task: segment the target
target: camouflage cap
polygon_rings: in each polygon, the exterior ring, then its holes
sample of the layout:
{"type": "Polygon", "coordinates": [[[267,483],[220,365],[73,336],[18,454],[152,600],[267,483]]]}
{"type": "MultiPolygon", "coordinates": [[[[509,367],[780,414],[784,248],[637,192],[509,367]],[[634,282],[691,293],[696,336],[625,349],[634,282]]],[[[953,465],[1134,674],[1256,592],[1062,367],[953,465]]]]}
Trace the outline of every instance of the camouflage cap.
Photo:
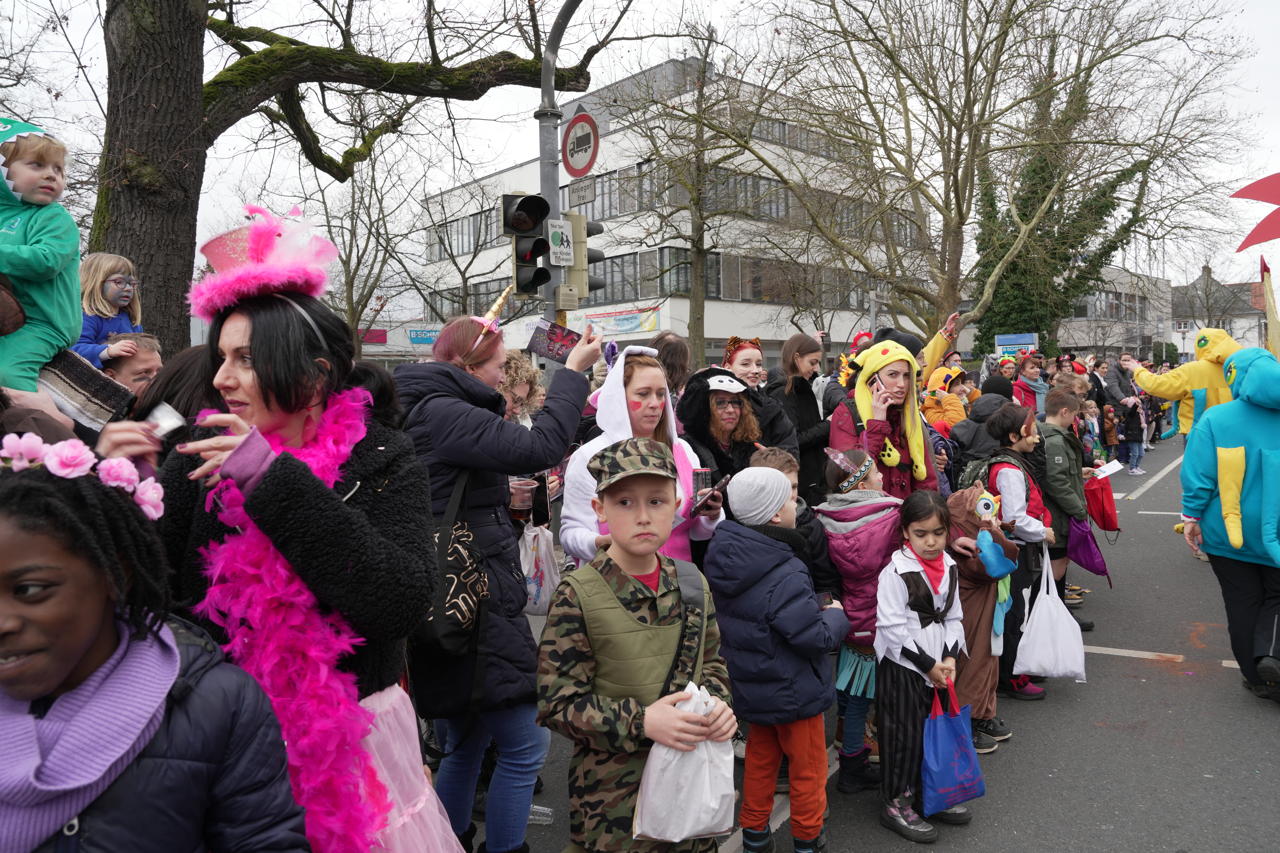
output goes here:
{"type": "Polygon", "coordinates": [[[618,482],[630,476],[645,474],[677,479],[676,464],[671,450],[664,442],[643,438],[630,438],[610,445],[597,452],[588,462],[588,470],[597,481],[597,493],[601,492],[618,482]]]}

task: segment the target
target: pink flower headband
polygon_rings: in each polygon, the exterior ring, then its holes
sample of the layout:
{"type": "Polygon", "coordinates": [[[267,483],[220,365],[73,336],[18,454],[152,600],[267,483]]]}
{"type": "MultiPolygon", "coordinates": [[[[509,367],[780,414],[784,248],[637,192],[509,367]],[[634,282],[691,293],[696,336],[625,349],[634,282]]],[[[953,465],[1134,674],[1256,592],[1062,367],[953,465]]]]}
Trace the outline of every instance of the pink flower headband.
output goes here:
{"type": "Polygon", "coordinates": [[[79,439],[65,440],[52,445],[46,444],[36,433],[6,434],[0,444],[0,466],[18,471],[41,466],[55,476],[66,480],[93,474],[106,486],[122,489],[133,496],[134,502],[150,520],[157,520],[164,514],[163,487],[151,477],[141,480],[134,463],[127,458],[110,458],[99,460],[93,451],[79,439]]]}

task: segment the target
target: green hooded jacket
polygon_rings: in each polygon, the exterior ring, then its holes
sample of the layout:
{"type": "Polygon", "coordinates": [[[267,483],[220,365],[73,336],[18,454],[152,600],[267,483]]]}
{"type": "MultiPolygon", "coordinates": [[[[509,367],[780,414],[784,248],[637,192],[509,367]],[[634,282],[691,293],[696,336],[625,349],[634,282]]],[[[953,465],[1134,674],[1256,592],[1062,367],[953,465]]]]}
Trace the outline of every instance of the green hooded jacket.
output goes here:
{"type": "MultiPolygon", "coordinates": [[[[83,323],[79,277],[79,234],[75,221],[61,204],[36,205],[24,201],[14,193],[6,164],[0,161],[0,175],[5,179],[0,186],[0,269],[13,283],[16,296],[27,316],[27,324],[42,326],[46,337],[52,335],[63,347],[70,346],[78,337],[83,323]]],[[[27,134],[48,135],[36,126],[9,118],[0,118],[0,144],[27,134]]]]}

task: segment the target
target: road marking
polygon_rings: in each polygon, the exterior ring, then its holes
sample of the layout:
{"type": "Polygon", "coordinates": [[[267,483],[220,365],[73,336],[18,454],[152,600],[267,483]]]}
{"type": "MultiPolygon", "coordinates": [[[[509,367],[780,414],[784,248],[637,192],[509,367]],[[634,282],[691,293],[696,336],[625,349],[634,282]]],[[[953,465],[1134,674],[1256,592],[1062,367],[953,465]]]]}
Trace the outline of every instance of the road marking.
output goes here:
{"type": "Polygon", "coordinates": [[[1090,653],[1127,657],[1168,662],[1182,662],[1186,659],[1181,655],[1134,650],[1118,649],[1085,645],[1084,650],[1090,653]]]}
{"type": "Polygon", "coordinates": [[[1117,493],[1113,493],[1113,499],[1118,500],[1124,499],[1126,497],[1126,493],[1121,493],[1115,492],[1117,493]]]}
{"type": "Polygon", "coordinates": [[[1222,660],[1221,663],[1223,667],[1228,668],[1239,670],[1239,665],[1236,661],[1232,660],[1222,660]]]}
{"type": "Polygon", "coordinates": [[[1175,511],[1138,511],[1137,514],[1144,515],[1178,516],[1182,513],[1175,511]]]}
{"type": "Polygon", "coordinates": [[[1180,456],[1171,462],[1149,480],[1133,492],[1128,494],[1125,499],[1130,500],[1135,500],[1143,494],[1169,473],[1181,463],[1183,457],[1180,456]]]}
{"type": "MultiPolygon", "coordinates": [[[[777,832],[790,817],[790,800],[787,794],[776,794],[775,800],[769,823],[772,831],[777,832]]],[[[743,846],[741,828],[732,834],[718,849],[719,853],[741,853],[743,846]]],[[[828,748],[828,779],[839,770],[838,753],[834,748],[828,748]]]]}

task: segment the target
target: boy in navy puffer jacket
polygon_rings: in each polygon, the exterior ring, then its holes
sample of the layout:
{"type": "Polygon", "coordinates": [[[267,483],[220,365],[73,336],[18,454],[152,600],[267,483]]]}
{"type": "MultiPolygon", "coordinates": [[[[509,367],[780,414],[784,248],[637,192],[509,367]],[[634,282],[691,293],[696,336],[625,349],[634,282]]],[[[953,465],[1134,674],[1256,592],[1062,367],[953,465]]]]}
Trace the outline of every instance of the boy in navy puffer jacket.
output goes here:
{"type": "Polygon", "coordinates": [[[850,625],[839,602],[821,607],[807,569],[797,554],[804,551],[804,539],[795,529],[796,502],[787,476],[772,468],[748,468],[735,475],[727,488],[737,521],[721,523],[711,541],[704,564],[721,626],[722,653],[729,666],[736,714],[752,724],[748,737],[740,821],[747,853],[774,850],[769,824],[780,763],[785,755],[789,759],[792,833],[796,852],[825,851],[823,817],[826,807],[827,768],[824,712],[834,701],[833,677],[827,655],[838,648],[850,625]]]}

